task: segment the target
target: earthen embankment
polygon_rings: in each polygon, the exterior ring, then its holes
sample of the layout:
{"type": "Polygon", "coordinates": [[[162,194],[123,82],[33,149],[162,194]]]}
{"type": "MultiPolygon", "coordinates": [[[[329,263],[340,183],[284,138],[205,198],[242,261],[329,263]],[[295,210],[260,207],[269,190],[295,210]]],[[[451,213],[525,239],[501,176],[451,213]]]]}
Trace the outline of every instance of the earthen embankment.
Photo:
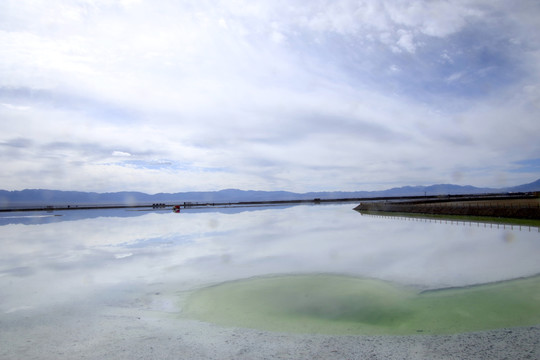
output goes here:
{"type": "Polygon", "coordinates": [[[408,201],[389,201],[367,202],[360,203],[354,210],[360,211],[381,212],[410,213],[416,214],[439,215],[468,216],[488,217],[511,218],[519,219],[540,220],[540,198],[531,194],[532,195],[514,196],[509,196],[505,198],[478,198],[436,199],[408,201]]]}

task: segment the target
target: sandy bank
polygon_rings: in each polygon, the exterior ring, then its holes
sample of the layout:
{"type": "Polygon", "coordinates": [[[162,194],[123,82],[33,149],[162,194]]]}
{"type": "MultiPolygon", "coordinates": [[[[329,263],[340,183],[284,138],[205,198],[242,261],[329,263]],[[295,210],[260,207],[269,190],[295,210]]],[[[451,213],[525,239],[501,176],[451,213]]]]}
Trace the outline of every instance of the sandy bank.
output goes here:
{"type": "Polygon", "coordinates": [[[79,306],[54,313],[31,314],[3,314],[0,354],[0,359],[221,359],[471,359],[538,359],[540,355],[540,326],[508,329],[444,336],[419,335],[405,336],[338,336],[274,333],[249,329],[227,328],[178,317],[172,313],[132,307],[111,307],[99,314],[91,314],[79,306]]]}

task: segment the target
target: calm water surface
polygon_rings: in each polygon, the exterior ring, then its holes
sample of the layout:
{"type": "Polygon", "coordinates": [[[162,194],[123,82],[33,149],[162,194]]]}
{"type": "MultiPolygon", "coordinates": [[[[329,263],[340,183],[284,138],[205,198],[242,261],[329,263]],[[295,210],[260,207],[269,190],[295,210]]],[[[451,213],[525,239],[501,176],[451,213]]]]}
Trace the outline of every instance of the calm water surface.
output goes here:
{"type": "Polygon", "coordinates": [[[327,273],[353,275],[390,281],[423,289],[429,289],[469,285],[525,277],[540,273],[540,234],[537,228],[498,228],[475,224],[457,224],[415,221],[362,215],[352,210],[353,204],[229,209],[186,210],[178,214],[167,211],[99,210],[78,210],[48,213],[3,213],[0,219],[0,238],[2,249],[0,256],[0,315],[92,298],[96,304],[106,303],[107,297],[124,289],[145,289],[154,284],[170,284],[180,291],[194,289],[212,284],[262,275],[327,273]]]}

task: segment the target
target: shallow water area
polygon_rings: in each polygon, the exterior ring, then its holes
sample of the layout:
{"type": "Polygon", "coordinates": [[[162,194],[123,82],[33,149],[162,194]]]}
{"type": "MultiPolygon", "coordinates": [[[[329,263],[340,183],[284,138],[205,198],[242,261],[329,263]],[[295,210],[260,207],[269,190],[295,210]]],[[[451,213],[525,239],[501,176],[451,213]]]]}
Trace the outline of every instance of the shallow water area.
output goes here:
{"type": "MultiPolygon", "coordinates": [[[[76,210],[0,215],[0,286],[3,290],[0,294],[0,358],[40,358],[40,351],[59,347],[66,358],[73,358],[74,344],[78,344],[77,355],[102,354],[122,346],[127,354],[160,332],[162,342],[194,335],[203,324],[191,318],[221,325],[204,329],[230,335],[226,329],[257,328],[247,317],[245,322],[233,323],[189,313],[188,296],[208,288],[218,289],[220,284],[244,284],[248,287],[260,286],[245,279],[294,279],[289,274],[328,279],[312,287],[321,289],[311,303],[298,302],[293,307],[287,297],[275,296],[277,309],[292,319],[285,329],[278,323],[271,330],[329,334],[360,333],[344,329],[343,324],[368,323],[373,328],[366,333],[399,333],[397,324],[411,318],[411,313],[422,302],[410,299],[429,297],[419,294],[425,290],[476,285],[534,276],[539,273],[540,234],[537,229],[499,228],[473,224],[427,222],[360,215],[351,203],[345,204],[239,208],[183,209],[178,215],[169,210],[142,211],[126,210],[76,210]],[[369,316],[355,300],[361,287],[349,283],[373,284],[369,316]],[[384,305],[384,327],[376,326],[376,305],[384,305]],[[378,290],[384,295],[384,304],[377,300],[378,290]],[[313,322],[302,330],[307,317],[313,322]],[[401,302],[404,297],[412,302],[401,302]]],[[[522,315],[487,328],[530,324],[518,320],[525,315],[537,320],[537,308],[522,307],[522,315]]],[[[536,293],[515,292],[524,302],[536,293]]],[[[414,325],[414,329],[426,334],[430,331],[427,327],[414,325]]],[[[298,283],[281,288],[300,288],[298,283]]],[[[469,331],[470,327],[447,332],[469,331]]],[[[202,342],[195,349],[204,349],[202,342]]],[[[202,339],[189,338],[196,343],[202,339]]]]}
{"type": "Polygon", "coordinates": [[[531,278],[471,287],[435,290],[419,293],[413,288],[376,280],[346,276],[317,274],[319,275],[296,275],[255,278],[213,286],[194,293],[185,307],[186,315],[224,325],[257,328],[276,331],[311,333],[381,335],[386,334],[447,334],[519,326],[535,325],[540,322],[540,276],[531,278]]]}

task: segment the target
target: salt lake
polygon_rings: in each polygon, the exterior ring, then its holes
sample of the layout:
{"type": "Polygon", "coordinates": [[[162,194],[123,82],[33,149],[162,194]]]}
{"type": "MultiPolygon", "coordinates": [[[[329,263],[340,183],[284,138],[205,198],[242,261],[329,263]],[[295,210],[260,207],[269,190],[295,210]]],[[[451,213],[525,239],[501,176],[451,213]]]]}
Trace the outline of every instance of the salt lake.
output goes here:
{"type": "MultiPolygon", "coordinates": [[[[169,328],[184,318],[211,324],[214,320],[187,311],[194,295],[210,287],[264,279],[319,278],[326,279],[325,285],[349,279],[379,282],[419,294],[439,289],[468,287],[534,277],[540,273],[540,234],[538,228],[386,217],[364,215],[352,210],[354,204],[345,204],[282,206],[267,207],[183,209],[179,214],[166,210],[144,211],[132,209],[5,213],[0,216],[0,239],[2,250],[0,257],[0,327],[10,341],[26,335],[33,340],[46,319],[64,319],[54,325],[71,329],[76,319],[92,324],[94,333],[111,332],[110,328],[100,330],[99,319],[132,315],[140,309],[139,319],[163,319],[169,328]]],[[[244,323],[217,322],[216,326],[242,327],[244,323]]],[[[120,329],[110,336],[120,338],[131,333],[120,329]]],[[[304,330],[325,333],[325,326],[318,323],[318,328],[304,330]]],[[[29,351],[23,341],[16,345],[20,351],[29,351]]],[[[537,297],[539,284],[536,280],[531,291],[537,297]]],[[[81,331],[80,337],[99,336],[81,331]]],[[[285,326],[282,331],[303,331],[285,326]]],[[[532,318],[537,319],[539,315],[533,308],[532,318]]],[[[334,301],[331,296],[324,299],[325,303],[334,301]]],[[[141,337],[145,331],[142,327],[137,333],[141,337]]],[[[5,354],[13,354],[3,346],[5,354]]],[[[281,331],[276,327],[264,330],[281,331]]],[[[302,287],[293,283],[287,287],[302,287]]],[[[351,288],[346,280],[344,287],[351,288]]]]}

